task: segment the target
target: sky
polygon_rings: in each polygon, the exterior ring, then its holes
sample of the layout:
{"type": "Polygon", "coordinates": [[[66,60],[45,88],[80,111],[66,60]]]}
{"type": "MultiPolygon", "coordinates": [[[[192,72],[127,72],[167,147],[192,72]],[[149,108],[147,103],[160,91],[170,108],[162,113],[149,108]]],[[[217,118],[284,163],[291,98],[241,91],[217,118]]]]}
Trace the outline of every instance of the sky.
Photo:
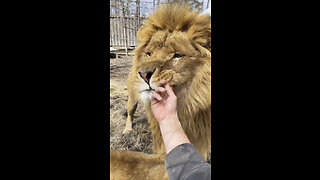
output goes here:
{"type": "MultiPolygon", "coordinates": [[[[140,0],[140,11],[141,15],[139,16],[143,17],[147,17],[151,12],[152,14],[153,8],[154,10],[153,4],[153,0],[140,0]]],[[[204,2],[204,7],[205,9],[207,7],[208,1],[209,3],[210,8],[211,6],[211,0],[199,0],[197,1],[204,2]]],[[[137,1],[133,0],[133,3],[132,1],[130,8],[131,6],[131,12],[135,12],[136,10],[135,2],[137,1]]],[[[165,0],[161,0],[162,2],[165,0]]],[[[154,1],[157,2],[157,0],[154,1]]],[[[202,10],[204,11],[206,9],[202,10]]]]}
{"type": "MultiPolygon", "coordinates": [[[[153,9],[153,0],[142,0],[140,1],[141,3],[141,11],[142,15],[147,16],[151,13],[152,13],[153,9]],[[145,7],[144,9],[142,8],[145,7]]],[[[206,8],[208,4],[209,1],[209,5],[211,8],[211,0],[197,0],[201,2],[203,1],[204,3],[204,8],[206,8]]],[[[157,2],[157,0],[154,1],[157,2]]],[[[160,0],[162,1],[164,0],[160,0]]]]}

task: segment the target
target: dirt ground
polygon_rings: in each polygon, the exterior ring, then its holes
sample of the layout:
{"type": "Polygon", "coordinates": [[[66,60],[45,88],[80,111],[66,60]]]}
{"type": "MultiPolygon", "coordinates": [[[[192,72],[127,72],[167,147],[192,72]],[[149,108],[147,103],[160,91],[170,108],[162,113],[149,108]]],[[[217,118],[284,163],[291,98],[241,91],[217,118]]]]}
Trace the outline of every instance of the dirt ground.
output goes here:
{"type": "Polygon", "coordinates": [[[110,58],[110,149],[136,151],[148,153],[152,153],[152,139],[146,117],[144,113],[144,108],[139,104],[135,113],[133,123],[133,132],[127,135],[122,135],[122,131],[123,131],[125,127],[126,115],[125,117],[126,109],[126,104],[128,99],[127,86],[127,82],[128,74],[132,65],[133,57],[129,56],[130,57],[121,57],[117,59],[113,58],[110,58]]]}

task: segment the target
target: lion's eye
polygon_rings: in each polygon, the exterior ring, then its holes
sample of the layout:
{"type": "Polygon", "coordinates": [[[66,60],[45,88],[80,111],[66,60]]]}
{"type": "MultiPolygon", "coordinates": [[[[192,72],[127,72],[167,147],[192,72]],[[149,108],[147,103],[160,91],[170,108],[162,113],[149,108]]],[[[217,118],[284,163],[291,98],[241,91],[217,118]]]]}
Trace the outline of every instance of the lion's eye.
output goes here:
{"type": "Polygon", "coordinates": [[[149,58],[151,56],[151,52],[147,52],[146,54],[149,58]]]}
{"type": "Polygon", "coordinates": [[[175,53],[173,58],[181,58],[183,55],[179,53],[175,53]]]}

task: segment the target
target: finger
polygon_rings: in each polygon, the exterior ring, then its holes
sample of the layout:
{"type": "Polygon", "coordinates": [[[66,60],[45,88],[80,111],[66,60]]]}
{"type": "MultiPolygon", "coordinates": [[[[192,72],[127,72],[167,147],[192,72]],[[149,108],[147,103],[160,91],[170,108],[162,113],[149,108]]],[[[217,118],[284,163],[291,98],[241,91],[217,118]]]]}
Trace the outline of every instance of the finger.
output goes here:
{"type": "Polygon", "coordinates": [[[161,101],[162,99],[162,97],[157,93],[153,93],[151,97],[153,101],[154,100],[161,101]]]}
{"type": "Polygon", "coordinates": [[[162,80],[158,83],[158,87],[164,87],[167,82],[166,80],[162,80]]]}
{"type": "Polygon", "coordinates": [[[169,84],[166,84],[165,86],[165,90],[166,89],[169,96],[171,97],[175,97],[175,95],[173,91],[172,86],[171,88],[169,84]]]}
{"type": "Polygon", "coordinates": [[[158,93],[163,93],[167,90],[166,89],[162,87],[157,87],[159,88],[156,88],[155,92],[158,93]]]}
{"type": "Polygon", "coordinates": [[[153,93],[151,96],[151,104],[152,106],[158,103],[159,102],[155,97],[153,93]]]}

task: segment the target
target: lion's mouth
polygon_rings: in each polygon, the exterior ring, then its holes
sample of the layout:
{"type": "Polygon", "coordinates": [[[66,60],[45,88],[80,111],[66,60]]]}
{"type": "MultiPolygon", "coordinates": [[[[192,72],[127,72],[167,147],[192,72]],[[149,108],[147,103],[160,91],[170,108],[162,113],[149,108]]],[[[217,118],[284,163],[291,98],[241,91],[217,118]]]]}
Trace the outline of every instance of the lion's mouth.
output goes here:
{"type": "Polygon", "coordinates": [[[150,89],[146,89],[139,92],[139,93],[146,92],[151,92],[156,90],[151,88],[150,89]]]}

